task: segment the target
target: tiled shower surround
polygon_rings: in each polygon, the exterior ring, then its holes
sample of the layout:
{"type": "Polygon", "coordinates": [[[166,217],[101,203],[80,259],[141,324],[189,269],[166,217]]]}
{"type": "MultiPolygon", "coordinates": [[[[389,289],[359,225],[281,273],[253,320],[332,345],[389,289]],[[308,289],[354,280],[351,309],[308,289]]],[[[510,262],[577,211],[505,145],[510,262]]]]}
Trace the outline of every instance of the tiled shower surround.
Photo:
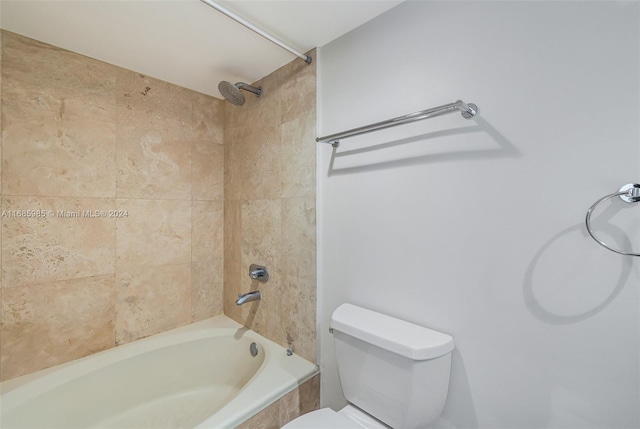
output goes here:
{"type": "Polygon", "coordinates": [[[4,31],[2,45],[2,308],[0,338],[1,377],[5,380],[221,313],[223,280],[223,237],[224,105],[223,101],[4,31]],[[19,216],[27,209],[33,217],[19,216]]]}
{"type": "Polygon", "coordinates": [[[225,227],[224,312],[230,317],[280,344],[293,348],[294,352],[311,361],[316,362],[316,301],[315,136],[315,91],[316,73],[315,51],[309,53],[314,60],[310,66],[300,59],[290,63],[254,84],[264,88],[263,95],[259,98],[247,93],[245,106],[239,107],[227,103],[225,113],[225,227]],[[266,266],[270,274],[269,282],[263,284],[250,279],[248,268],[253,263],[266,266]],[[237,307],[234,302],[238,294],[258,289],[262,292],[262,300],[237,307]]]}
{"type": "MultiPolygon", "coordinates": [[[[225,312],[230,317],[315,362],[315,66],[296,60],[256,83],[265,89],[260,100],[247,93],[247,103],[242,107],[5,31],[1,32],[2,158],[1,280],[0,379],[9,379],[225,312]],[[248,267],[252,262],[268,266],[271,278],[267,285],[249,281],[248,267]],[[262,301],[236,307],[236,294],[259,288],[264,292],[262,301]]],[[[257,417],[264,428],[317,406],[318,384],[316,378],[257,417]]]]}

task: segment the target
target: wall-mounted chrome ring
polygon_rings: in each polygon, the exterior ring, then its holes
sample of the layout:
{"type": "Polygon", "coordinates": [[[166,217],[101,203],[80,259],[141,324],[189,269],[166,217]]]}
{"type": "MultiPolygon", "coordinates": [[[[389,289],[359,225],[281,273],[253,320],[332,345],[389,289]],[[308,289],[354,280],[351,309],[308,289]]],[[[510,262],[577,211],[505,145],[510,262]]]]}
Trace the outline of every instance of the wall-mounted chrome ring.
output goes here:
{"type": "Polygon", "coordinates": [[[608,245],[603,241],[597,238],[591,226],[591,217],[592,213],[597,206],[603,202],[612,198],[617,197],[628,203],[633,203],[640,202],[640,184],[634,184],[627,184],[621,187],[618,192],[605,196],[594,203],[587,211],[585,222],[587,230],[590,235],[597,243],[611,251],[626,256],[635,256],[640,257],[640,253],[626,252],[613,248],[608,245]]]}

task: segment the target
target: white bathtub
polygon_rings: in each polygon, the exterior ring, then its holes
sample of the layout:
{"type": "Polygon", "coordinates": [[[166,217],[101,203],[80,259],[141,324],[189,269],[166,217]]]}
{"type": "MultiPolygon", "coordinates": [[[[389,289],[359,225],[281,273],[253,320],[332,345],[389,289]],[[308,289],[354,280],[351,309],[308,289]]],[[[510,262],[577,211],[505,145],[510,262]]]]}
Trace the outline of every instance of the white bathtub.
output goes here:
{"type": "Polygon", "coordinates": [[[318,373],[317,366],[296,355],[288,356],[284,348],[245,328],[225,316],[220,316],[160,334],[61,365],[0,383],[0,427],[4,429],[17,428],[157,428],[232,428],[241,423],[318,373]],[[258,354],[253,358],[249,349],[252,342],[258,343],[258,354]]]}

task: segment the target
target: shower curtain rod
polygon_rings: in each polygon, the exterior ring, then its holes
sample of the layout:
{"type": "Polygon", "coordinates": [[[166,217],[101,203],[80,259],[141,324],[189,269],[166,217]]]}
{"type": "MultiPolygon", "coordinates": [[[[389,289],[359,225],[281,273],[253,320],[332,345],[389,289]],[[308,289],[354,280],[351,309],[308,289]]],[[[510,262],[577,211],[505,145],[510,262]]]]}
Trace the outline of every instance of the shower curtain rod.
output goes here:
{"type": "Polygon", "coordinates": [[[209,0],[200,0],[204,3],[215,9],[249,29],[275,44],[304,60],[307,64],[311,64],[313,58],[295,49],[289,45],[249,22],[243,18],[216,3],[216,2],[209,0]]]}
{"type": "Polygon", "coordinates": [[[458,99],[456,102],[412,113],[384,121],[356,128],[326,136],[316,138],[316,142],[325,143],[331,143],[334,148],[338,147],[341,139],[355,136],[396,126],[418,121],[458,111],[460,111],[462,116],[467,119],[474,117],[478,112],[478,107],[472,103],[466,103],[458,99]]]}

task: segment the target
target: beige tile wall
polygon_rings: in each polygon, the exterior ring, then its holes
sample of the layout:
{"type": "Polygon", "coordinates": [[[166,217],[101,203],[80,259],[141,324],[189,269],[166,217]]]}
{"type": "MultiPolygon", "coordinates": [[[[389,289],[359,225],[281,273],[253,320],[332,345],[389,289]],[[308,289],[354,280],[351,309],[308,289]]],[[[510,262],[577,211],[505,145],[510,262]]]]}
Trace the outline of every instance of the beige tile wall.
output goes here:
{"type": "MultiPolygon", "coordinates": [[[[296,60],[258,82],[266,91],[259,100],[248,93],[246,106],[236,107],[219,100],[7,32],[0,32],[1,104],[0,168],[2,212],[11,214],[13,210],[41,210],[45,218],[3,217],[0,234],[1,285],[0,290],[0,379],[8,379],[223,312],[224,277],[224,313],[312,361],[316,362],[315,303],[315,66],[296,60]],[[269,266],[271,280],[265,286],[249,279],[248,267],[252,262],[269,266]],[[233,304],[237,295],[260,287],[264,295],[260,302],[238,307],[233,304]],[[86,210],[128,213],[122,218],[84,218],[86,210]]],[[[263,427],[284,423],[297,415],[317,407],[317,381],[307,383],[251,421],[263,427]]]]}
{"type": "Polygon", "coordinates": [[[0,235],[1,278],[0,297],[0,379],[7,379],[51,366],[222,312],[224,207],[224,102],[195,92],[7,32],[0,32],[2,48],[0,52],[1,84],[1,202],[3,213],[0,235]],[[82,211],[127,212],[126,218],[88,218],[82,211]],[[44,218],[14,217],[10,212],[30,209],[46,213],[44,218]]]}
{"type": "Polygon", "coordinates": [[[295,352],[309,360],[316,362],[316,284],[315,135],[315,93],[316,81],[315,52],[311,52],[314,61],[310,66],[300,60],[295,60],[255,84],[263,87],[263,95],[258,98],[246,92],[247,103],[242,107],[225,103],[225,259],[224,312],[230,317],[282,345],[292,346],[295,352]],[[270,273],[269,283],[262,284],[249,278],[248,271],[251,263],[266,265],[270,273]],[[263,293],[263,299],[238,307],[233,303],[239,293],[245,293],[257,289],[263,293]]]}

